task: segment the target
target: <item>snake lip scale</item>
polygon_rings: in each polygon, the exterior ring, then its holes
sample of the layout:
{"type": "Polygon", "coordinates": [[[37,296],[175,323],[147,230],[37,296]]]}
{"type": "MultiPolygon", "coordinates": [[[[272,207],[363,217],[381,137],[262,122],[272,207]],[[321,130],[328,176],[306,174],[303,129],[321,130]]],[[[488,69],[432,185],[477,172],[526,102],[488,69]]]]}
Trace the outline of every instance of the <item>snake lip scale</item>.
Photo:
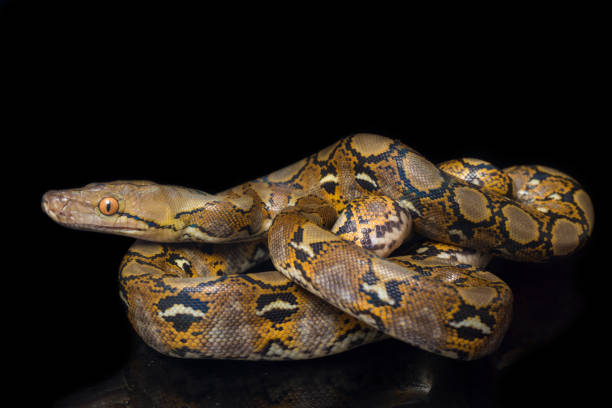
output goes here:
{"type": "Polygon", "coordinates": [[[584,246],[592,232],[595,217],[590,197],[576,180],[558,170],[538,165],[517,165],[502,170],[480,159],[464,158],[435,165],[402,142],[371,134],[354,134],[287,167],[213,195],[193,189],[138,180],[95,183],[75,189],[49,191],[42,197],[42,209],[52,220],[66,227],[138,238],[122,259],[119,271],[120,295],[135,331],[155,350],[174,357],[258,360],[291,360],[323,357],[389,337],[446,357],[466,360],[477,359],[496,351],[510,323],[513,299],[510,287],[485,268],[492,255],[522,262],[539,262],[571,255],[584,246]],[[249,268],[270,258],[275,271],[251,273],[249,268]],[[421,238],[401,256],[393,252],[414,235],[421,238]]]}

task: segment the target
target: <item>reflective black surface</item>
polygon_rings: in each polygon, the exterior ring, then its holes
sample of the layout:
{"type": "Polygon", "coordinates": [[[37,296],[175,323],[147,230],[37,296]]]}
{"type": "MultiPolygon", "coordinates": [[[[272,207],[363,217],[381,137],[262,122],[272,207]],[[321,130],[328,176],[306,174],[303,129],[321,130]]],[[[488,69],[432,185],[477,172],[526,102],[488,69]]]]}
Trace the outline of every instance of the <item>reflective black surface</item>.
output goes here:
{"type": "Polygon", "coordinates": [[[22,406],[140,407],[345,406],[397,407],[408,406],[473,407],[592,406],[610,386],[605,382],[609,344],[609,241],[606,230],[609,150],[601,123],[609,115],[601,98],[607,96],[597,75],[606,48],[596,45],[596,24],[578,28],[572,18],[552,19],[548,9],[528,27],[514,19],[494,33],[498,16],[483,29],[480,15],[468,21],[453,15],[454,27],[440,21],[406,34],[413,22],[381,20],[388,32],[377,39],[368,19],[341,28],[343,41],[312,37],[320,28],[310,19],[301,27],[288,20],[279,28],[251,16],[237,23],[235,9],[219,28],[216,13],[173,9],[167,4],[153,16],[123,4],[106,7],[96,2],[45,2],[2,10],[3,68],[10,68],[3,78],[3,163],[4,299],[9,299],[3,313],[4,355],[17,361],[8,371],[7,397],[17,393],[22,406]],[[161,356],[142,345],[129,325],[117,293],[117,268],[131,240],[68,230],[55,225],[40,211],[40,198],[46,190],[116,179],[145,179],[197,188],[213,193],[286,166],[356,131],[376,132],[402,140],[434,162],[461,157],[477,157],[501,166],[538,163],[561,169],[581,181],[595,202],[596,222],[593,240],[575,257],[550,264],[519,264],[496,260],[487,268],[507,281],[515,295],[515,317],[500,350],[489,358],[466,364],[437,357],[390,340],[321,360],[277,363],[174,360],[161,356]],[[554,20],[560,25],[549,28],[542,25],[554,20]]]}

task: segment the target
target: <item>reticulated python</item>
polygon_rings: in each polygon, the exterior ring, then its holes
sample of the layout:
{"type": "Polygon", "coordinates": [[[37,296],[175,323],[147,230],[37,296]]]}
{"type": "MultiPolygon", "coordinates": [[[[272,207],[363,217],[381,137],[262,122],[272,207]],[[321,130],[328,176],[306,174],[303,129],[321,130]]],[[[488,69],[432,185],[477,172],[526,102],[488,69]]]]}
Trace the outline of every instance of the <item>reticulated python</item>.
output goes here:
{"type": "Polygon", "coordinates": [[[510,322],[512,294],[505,282],[483,269],[491,255],[522,261],[541,261],[574,253],[584,244],[593,229],[594,215],[590,198],[575,180],[559,171],[541,166],[516,166],[501,171],[486,162],[472,159],[455,160],[436,166],[403,143],[372,134],[356,134],[283,169],[215,195],[183,187],[160,185],[146,181],[125,181],[91,184],[79,189],[46,192],[42,207],[53,220],[72,228],[138,237],[120,266],[120,295],[128,307],[129,318],[139,335],[154,349],[169,355],[192,358],[264,359],[268,360],[313,358],[333,354],[389,336],[451,358],[474,359],[492,352],[498,346],[510,322]],[[408,255],[384,259],[411,235],[411,229],[427,240],[411,249],[408,255]],[[245,273],[250,267],[269,256],[278,272],[245,273]]]}

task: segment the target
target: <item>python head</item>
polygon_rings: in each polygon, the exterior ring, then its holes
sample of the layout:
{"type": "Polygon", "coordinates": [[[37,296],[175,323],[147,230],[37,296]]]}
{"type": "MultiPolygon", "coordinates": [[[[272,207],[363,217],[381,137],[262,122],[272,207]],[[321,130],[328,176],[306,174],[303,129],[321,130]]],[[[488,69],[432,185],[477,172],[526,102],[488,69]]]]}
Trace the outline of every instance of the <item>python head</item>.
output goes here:
{"type": "Polygon", "coordinates": [[[81,188],[49,191],[42,196],[42,210],[56,222],[69,228],[121,235],[150,241],[163,242],[230,242],[246,238],[240,236],[244,229],[230,215],[236,213],[231,210],[236,204],[222,198],[196,190],[175,186],[163,185],[148,181],[116,181],[105,183],[92,183],[81,188]]]}

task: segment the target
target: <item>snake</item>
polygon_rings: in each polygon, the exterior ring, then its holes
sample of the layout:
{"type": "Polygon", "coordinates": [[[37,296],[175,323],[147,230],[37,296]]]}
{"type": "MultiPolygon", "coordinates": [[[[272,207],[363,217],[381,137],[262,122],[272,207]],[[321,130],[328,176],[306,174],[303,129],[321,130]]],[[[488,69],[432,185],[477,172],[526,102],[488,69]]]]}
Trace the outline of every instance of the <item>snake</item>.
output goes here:
{"type": "Polygon", "coordinates": [[[483,160],[470,158],[457,159],[436,165],[399,140],[369,133],[357,133],[282,169],[213,195],[191,188],[137,180],[92,183],[80,188],[48,191],[42,197],[42,209],[53,221],[70,228],[127,236],[137,239],[122,259],[119,269],[119,291],[132,326],[145,343],[159,352],[173,357],[251,360],[294,360],[324,357],[390,337],[435,354],[459,360],[473,360],[491,354],[499,347],[512,319],[513,292],[504,281],[484,268],[493,256],[521,262],[541,262],[573,255],[586,243],[594,227],[594,209],[589,195],[575,179],[556,169],[540,165],[515,165],[502,170],[483,160]],[[275,270],[251,273],[253,266],[270,259],[275,270]],[[407,253],[395,255],[405,247],[407,253]]]}

